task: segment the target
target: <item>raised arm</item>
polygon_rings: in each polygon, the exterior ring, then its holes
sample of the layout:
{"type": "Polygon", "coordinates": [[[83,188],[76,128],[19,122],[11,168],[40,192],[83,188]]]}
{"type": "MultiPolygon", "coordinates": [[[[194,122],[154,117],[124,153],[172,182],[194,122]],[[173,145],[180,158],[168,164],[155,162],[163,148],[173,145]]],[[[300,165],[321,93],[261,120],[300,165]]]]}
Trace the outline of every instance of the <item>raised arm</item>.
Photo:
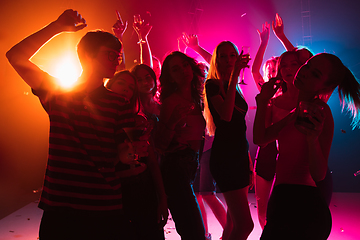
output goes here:
{"type": "MultiPolygon", "coordinates": [[[[127,28],[128,24],[128,22],[123,23],[120,13],[116,9],[117,20],[115,24],[113,25],[112,30],[114,34],[119,40],[122,44],[123,46],[123,35],[127,28]]],[[[124,51],[122,48],[121,55],[121,63],[118,65],[117,70],[121,70],[125,69],[125,56],[124,51]]]]}
{"type": "Polygon", "coordinates": [[[140,46],[140,60],[141,64],[145,64],[152,68],[153,68],[152,54],[148,40],[148,35],[153,27],[148,23],[145,23],[143,19],[142,20],[139,14],[138,16],[134,16],[134,20],[133,27],[136,32],[138,36],[139,41],[138,43],[140,46]]]}
{"type": "Polygon", "coordinates": [[[262,26],[262,31],[261,33],[258,29],[257,31],[259,35],[260,39],[260,45],[253,62],[251,70],[252,75],[257,87],[259,91],[261,90],[261,86],[264,84],[264,80],[260,72],[261,67],[266,49],[268,44],[270,32],[270,26],[271,25],[266,22],[262,26]]]}
{"type": "Polygon", "coordinates": [[[78,12],[70,9],[68,9],[61,14],[56,20],[35,33],[27,37],[10,49],[6,54],[7,59],[21,77],[32,89],[37,90],[41,88],[44,89],[53,89],[55,85],[55,79],[45,72],[43,71],[30,60],[33,55],[46,43],[53,37],[63,32],[75,32],[81,30],[87,26],[85,21],[78,12]]]}
{"type": "Polygon", "coordinates": [[[273,31],[276,36],[280,41],[283,45],[286,50],[289,51],[293,50],[295,48],[291,42],[289,41],[284,32],[284,27],[282,18],[280,17],[278,13],[276,13],[275,19],[275,23],[273,20],[272,25],[273,31]]]}
{"type": "Polygon", "coordinates": [[[210,53],[199,45],[198,36],[196,35],[189,35],[185,33],[184,32],[181,38],[183,42],[186,46],[192,49],[196,52],[201,56],[202,56],[207,63],[210,64],[212,54],[210,53]]]}

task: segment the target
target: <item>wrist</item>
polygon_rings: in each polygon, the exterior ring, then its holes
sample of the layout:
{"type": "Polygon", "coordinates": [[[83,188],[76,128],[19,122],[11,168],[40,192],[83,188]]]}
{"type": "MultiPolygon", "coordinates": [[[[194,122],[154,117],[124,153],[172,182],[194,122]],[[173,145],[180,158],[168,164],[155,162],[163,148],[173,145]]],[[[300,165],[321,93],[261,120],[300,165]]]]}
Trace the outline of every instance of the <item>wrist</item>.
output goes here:
{"type": "Polygon", "coordinates": [[[61,33],[66,31],[66,27],[58,23],[57,20],[54,21],[48,24],[45,28],[49,30],[54,35],[61,33]]]}

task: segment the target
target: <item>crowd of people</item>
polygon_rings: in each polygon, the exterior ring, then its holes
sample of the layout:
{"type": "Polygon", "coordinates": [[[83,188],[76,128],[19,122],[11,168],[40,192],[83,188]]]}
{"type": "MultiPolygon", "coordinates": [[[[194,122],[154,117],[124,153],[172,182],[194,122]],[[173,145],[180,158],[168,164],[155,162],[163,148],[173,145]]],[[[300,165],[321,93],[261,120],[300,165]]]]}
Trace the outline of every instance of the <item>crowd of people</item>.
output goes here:
{"type": "Polygon", "coordinates": [[[326,53],[314,54],[307,49],[294,47],[285,35],[281,17],[277,13],[272,26],[273,32],[287,50],[279,56],[268,59],[264,65],[264,75],[260,72],[270,33],[270,24],[265,23],[259,32],[260,44],[252,65],[249,54],[239,50],[233,42],[223,41],[216,46],[212,54],[200,46],[197,36],[184,33],[178,40],[180,50],[169,53],[162,62],[152,55],[148,36],[153,27],[138,15],[134,17],[133,27],[138,36],[140,51],[140,63],[126,70],[122,40],[129,22],[123,22],[119,13],[112,33],[100,30],[88,31],[76,45],[83,72],[72,89],[61,88],[56,79],[30,61],[31,57],[51,38],[63,32],[77,32],[87,27],[85,19],[76,11],[70,9],[63,12],[56,20],[19,42],[6,53],[8,60],[18,74],[31,88],[49,117],[50,124],[48,161],[39,206],[43,211],[39,232],[39,240],[88,239],[128,239],[165,239],[164,230],[170,212],[182,240],[205,240],[211,239],[204,202],[209,206],[223,228],[222,240],[246,240],[252,231],[254,224],[249,207],[248,196],[249,188],[255,187],[259,222],[263,231],[260,239],[327,239],[331,230],[331,214],[328,206],[331,198],[331,178],[328,173],[328,159],[334,131],[334,121],[327,101],[334,90],[338,88],[340,102],[353,118],[352,127],[360,126],[360,85],[352,73],[335,55],[326,53]],[[239,85],[240,71],[251,66],[252,77],[259,91],[255,98],[257,106],[253,129],[253,141],[259,146],[254,165],[250,156],[246,133],[247,127],[245,118],[249,108],[239,85]],[[206,63],[198,62],[181,50],[181,43],[201,55],[206,63]],[[224,195],[225,204],[217,197],[217,189],[224,195]]]}

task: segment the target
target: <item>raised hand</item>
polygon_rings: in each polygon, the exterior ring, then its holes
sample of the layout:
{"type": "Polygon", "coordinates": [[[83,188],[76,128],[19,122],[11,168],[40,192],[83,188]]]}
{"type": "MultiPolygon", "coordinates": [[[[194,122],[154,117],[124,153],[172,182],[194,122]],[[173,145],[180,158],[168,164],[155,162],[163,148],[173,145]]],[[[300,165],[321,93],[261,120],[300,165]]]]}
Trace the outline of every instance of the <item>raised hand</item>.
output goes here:
{"type": "Polygon", "coordinates": [[[71,9],[67,9],[62,13],[54,23],[61,28],[62,31],[76,32],[86,27],[87,25],[85,19],[76,11],[71,9]]]}
{"type": "Polygon", "coordinates": [[[145,23],[145,22],[141,17],[140,15],[135,15],[134,18],[133,27],[139,38],[139,42],[140,40],[141,42],[147,39],[147,37],[150,32],[152,28],[152,27],[149,23],[145,23]]]}
{"type": "Polygon", "coordinates": [[[125,24],[122,20],[120,13],[116,9],[117,20],[115,24],[113,25],[112,30],[114,34],[117,38],[122,39],[122,37],[126,29],[127,29],[128,23],[126,20],[125,24]]]}
{"type": "Polygon", "coordinates": [[[269,31],[270,27],[270,24],[266,22],[264,22],[266,23],[262,25],[262,31],[261,33],[258,29],[257,31],[259,35],[260,39],[260,44],[264,44],[267,45],[269,40],[270,30],[269,31]]]}
{"type": "Polygon", "coordinates": [[[183,34],[181,38],[184,43],[187,47],[189,47],[193,49],[197,47],[199,47],[199,45],[198,36],[194,34],[190,35],[186,34],[188,33],[183,32],[183,34]]]}
{"type": "Polygon", "coordinates": [[[273,20],[272,23],[272,28],[275,35],[279,38],[281,38],[284,34],[284,27],[282,18],[280,17],[278,13],[276,13],[275,19],[275,23],[273,20]]]}

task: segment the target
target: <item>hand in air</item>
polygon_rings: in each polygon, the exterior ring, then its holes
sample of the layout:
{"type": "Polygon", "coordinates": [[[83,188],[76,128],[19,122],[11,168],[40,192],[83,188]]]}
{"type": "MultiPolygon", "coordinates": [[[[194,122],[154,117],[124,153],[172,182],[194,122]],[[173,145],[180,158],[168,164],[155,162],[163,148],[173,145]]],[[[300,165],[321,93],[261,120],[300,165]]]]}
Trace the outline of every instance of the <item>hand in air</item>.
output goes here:
{"type": "Polygon", "coordinates": [[[134,17],[133,27],[138,36],[140,40],[145,40],[150,32],[152,28],[152,27],[149,23],[145,23],[144,19],[141,19],[140,15],[139,14],[136,18],[140,18],[135,20],[135,16],[134,17]]]}
{"type": "Polygon", "coordinates": [[[63,31],[75,32],[80,30],[86,27],[87,25],[85,20],[77,11],[70,9],[68,9],[63,12],[54,23],[58,25],[61,29],[63,31]]]}
{"type": "Polygon", "coordinates": [[[122,37],[126,29],[127,29],[128,24],[127,20],[124,24],[123,22],[119,12],[116,9],[117,20],[115,24],[113,25],[112,30],[114,34],[117,38],[122,39],[122,37]]]}
{"type": "Polygon", "coordinates": [[[280,17],[278,13],[276,13],[275,19],[275,23],[273,20],[272,23],[272,28],[275,35],[279,38],[279,36],[283,36],[284,34],[284,27],[282,18],[280,17]]]}
{"type": "Polygon", "coordinates": [[[198,36],[194,34],[190,35],[186,34],[188,33],[183,32],[183,34],[181,38],[184,43],[187,47],[189,47],[193,49],[199,46],[198,36]]]}
{"type": "Polygon", "coordinates": [[[261,44],[265,44],[267,45],[269,40],[270,30],[269,31],[270,27],[270,24],[266,22],[264,22],[266,23],[262,25],[262,31],[261,33],[258,29],[257,31],[259,35],[261,44]]]}

